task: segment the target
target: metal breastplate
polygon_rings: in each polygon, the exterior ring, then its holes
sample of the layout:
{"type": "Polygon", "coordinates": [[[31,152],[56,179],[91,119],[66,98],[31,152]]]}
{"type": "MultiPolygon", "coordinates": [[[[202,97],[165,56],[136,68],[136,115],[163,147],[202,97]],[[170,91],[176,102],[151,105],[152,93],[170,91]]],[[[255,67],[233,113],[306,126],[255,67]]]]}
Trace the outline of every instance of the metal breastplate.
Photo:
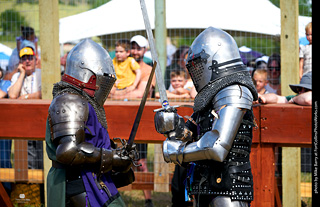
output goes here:
{"type": "MultiPolygon", "coordinates": [[[[252,111],[248,111],[245,115],[239,128],[231,149],[227,157],[224,162],[219,162],[210,160],[198,161],[189,165],[189,173],[187,185],[188,193],[191,194],[203,194],[216,196],[221,195],[226,196],[230,196],[231,200],[249,201],[253,200],[253,184],[250,161],[249,158],[251,150],[252,136],[252,129],[254,125],[252,121],[252,111]]],[[[203,133],[207,130],[207,131],[212,129],[207,127],[210,126],[211,119],[210,115],[203,114],[206,121],[199,122],[198,132],[203,133]]],[[[201,119],[201,116],[197,118],[201,119]]]]}

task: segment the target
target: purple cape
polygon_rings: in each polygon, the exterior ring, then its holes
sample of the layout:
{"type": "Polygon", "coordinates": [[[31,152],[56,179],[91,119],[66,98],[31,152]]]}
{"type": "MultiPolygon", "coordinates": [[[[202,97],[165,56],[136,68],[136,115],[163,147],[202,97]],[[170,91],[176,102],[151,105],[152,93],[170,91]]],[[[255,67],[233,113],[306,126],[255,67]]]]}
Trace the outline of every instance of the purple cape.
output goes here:
{"type": "MultiPolygon", "coordinates": [[[[105,174],[101,176],[101,179],[105,184],[109,191],[108,193],[104,189],[99,189],[95,181],[96,175],[90,170],[82,170],[82,177],[87,194],[87,198],[89,201],[91,206],[102,206],[110,203],[119,196],[118,190],[111,179],[110,173],[105,174]]],[[[95,147],[100,148],[110,149],[111,148],[109,135],[106,129],[102,127],[102,126],[98,120],[95,112],[93,107],[89,103],[89,115],[86,124],[85,135],[86,133],[85,141],[94,145],[95,147]]]]}

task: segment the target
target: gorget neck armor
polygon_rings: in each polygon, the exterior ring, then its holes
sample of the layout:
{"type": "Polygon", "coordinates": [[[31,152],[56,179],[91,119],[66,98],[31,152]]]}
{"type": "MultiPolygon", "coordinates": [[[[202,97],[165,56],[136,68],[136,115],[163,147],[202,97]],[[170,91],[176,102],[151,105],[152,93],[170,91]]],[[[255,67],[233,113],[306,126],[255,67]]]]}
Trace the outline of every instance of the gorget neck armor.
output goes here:
{"type": "Polygon", "coordinates": [[[82,96],[91,104],[94,109],[98,119],[99,123],[106,129],[107,129],[107,124],[105,111],[102,105],[101,107],[96,100],[96,98],[94,97],[89,96],[86,92],[75,86],[66,82],[62,81],[58,82],[59,83],[54,84],[53,91],[53,98],[54,98],[59,95],[64,93],[68,93],[77,94],[82,96]]]}

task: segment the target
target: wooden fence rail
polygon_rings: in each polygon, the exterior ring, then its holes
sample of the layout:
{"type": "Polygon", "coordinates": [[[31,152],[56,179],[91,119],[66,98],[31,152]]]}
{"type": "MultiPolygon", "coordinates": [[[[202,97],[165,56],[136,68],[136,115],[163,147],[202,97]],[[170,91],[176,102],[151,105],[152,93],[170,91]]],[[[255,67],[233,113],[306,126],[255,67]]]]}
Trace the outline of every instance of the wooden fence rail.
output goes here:
{"type": "MultiPolygon", "coordinates": [[[[273,105],[257,105],[253,108],[255,117],[258,127],[254,129],[252,150],[251,157],[252,169],[254,180],[254,200],[251,206],[268,207],[275,206],[275,202],[277,198],[275,179],[275,155],[274,150],[276,146],[293,147],[312,147],[312,114],[311,107],[306,107],[289,104],[275,104],[273,105]]],[[[21,144],[15,146],[14,159],[15,169],[0,169],[0,181],[7,181],[14,182],[23,181],[39,183],[43,183],[44,178],[42,170],[27,170],[26,158],[23,162],[21,157],[25,157],[26,150],[21,153],[21,148],[26,148],[25,140],[44,140],[45,132],[45,124],[49,105],[51,101],[45,100],[6,100],[2,99],[0,102],[0,139],[12,139],[21,144]]],[[[111,137],[129,138],[132,125],[140,102],[136,101],[123,102],[121,101],[109,101],[105,104],[105,108],[108,124],[108,131],[111,137]]],[[[164,137],[155,131],[153,119],[154,115],[153,110],[160,107],[160,103],[147,101],[136,137],[136,142],[157,143],[163,143],[164,137]]],[[[155,189],[156,184],[152,182],[155,178],[156,175],[151,172],[147,173],[137,172],[136,181],[132,184],[131,189],[155,189]],[[147,182],[145,178],[150,178],[151,182],[147,182]]],[[[192,108],[178,108],[178,113],[183,116],[192,114],[192,108]]],[[[0,206],[2,201],[7,199],[4,194],[0,191],[0,206]]],[[[172,105],[187,104],[192,103],[172,103],[172,105]]],[[[170,179],[173,174],[169,174],[170,179]]]]}

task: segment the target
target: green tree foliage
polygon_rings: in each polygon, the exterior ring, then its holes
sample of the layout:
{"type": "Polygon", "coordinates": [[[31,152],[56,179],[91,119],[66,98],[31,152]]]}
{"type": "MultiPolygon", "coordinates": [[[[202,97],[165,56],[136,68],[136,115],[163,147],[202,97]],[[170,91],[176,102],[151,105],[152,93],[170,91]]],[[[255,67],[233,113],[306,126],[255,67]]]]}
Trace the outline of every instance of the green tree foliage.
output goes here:
{"type": "Polygon", "coordinates": [[[20,34],[20,25],[27,26],[29,25],[24,16],[23,16],[17,11],[13,9],[9,9],[1,13],[0,18],[0,27],[2,28],[3,34],[4,35],[16,36],[20,34]]]}
{"type": "MultiPolygon", "coordinates": [[[[312,14],[312,0],[299,0],[299,15],[306,16],[310,16],[311,18],[312,14]]],[[[276,6],[280,8],[280,0],[270,0],[270,2],[271,2],[276,6]]]]}

